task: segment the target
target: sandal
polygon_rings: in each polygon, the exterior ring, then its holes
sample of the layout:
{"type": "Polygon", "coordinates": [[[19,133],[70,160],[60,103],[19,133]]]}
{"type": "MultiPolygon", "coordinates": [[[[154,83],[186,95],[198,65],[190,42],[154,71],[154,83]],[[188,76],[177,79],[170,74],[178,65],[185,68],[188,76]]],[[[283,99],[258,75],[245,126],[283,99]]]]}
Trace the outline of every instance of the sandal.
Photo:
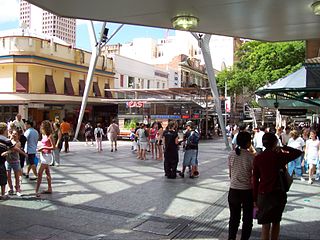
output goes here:
{"type": "Polygon", "coordinates": [[[46,190],[45,190],[40,193],[42,194],[52,194],[52,191],[46,190]]]}
{"type": "Polygon", "coordinates": [[[39,198],[41,197],[41,194],[40,193],[36,193],[36,197],[39,198]]]}

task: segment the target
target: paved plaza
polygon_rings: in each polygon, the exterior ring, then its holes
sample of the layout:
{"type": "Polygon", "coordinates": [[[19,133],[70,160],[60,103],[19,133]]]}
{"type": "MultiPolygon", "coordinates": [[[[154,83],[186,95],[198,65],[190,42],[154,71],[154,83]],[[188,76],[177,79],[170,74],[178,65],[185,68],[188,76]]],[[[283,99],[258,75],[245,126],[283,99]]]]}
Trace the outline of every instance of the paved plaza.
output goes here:
{"type": "MultiPolygon", "coordinates": [[[[200,177],[196,179],[185,178],[169,179],[164,178],[162,161],[152,160],[150,154],[146,161],[136,159],[136,155],[130,151],[130,141],[120,141],[117,152],[110,152],[108,142],[103,142],[104,151],[99,154],[93,146],[87,146],[82,142],[71,142],[70,153],[61,153],[62,165],[58,167],[52,167],[53,185],[53,195],[42,195],[40,199],[36,198],[34,194],[35,182],[24,178],[22,186],[23,197],[12,196],[10,200],[0,202],[0,239],[44,239],[48,240],[61,239],[133,239],[227,239],[229,211],[227,201],[228,182],[227,167],[227,154],[222,139],[201,141],[199,154],[200,168],[200,177]]],[[[281,239],[294,239],[299,240],[320,239],[320,205],[319,182],[309,185],[296,179],[289,193],[288,202],[283,217],[281,232],[281,239]]],[[[251,239],[259,239],[260,226],[255,223],[251,239]]],[[[41,186],[41,191],[46,189],[46,181],[41,186]]]]}

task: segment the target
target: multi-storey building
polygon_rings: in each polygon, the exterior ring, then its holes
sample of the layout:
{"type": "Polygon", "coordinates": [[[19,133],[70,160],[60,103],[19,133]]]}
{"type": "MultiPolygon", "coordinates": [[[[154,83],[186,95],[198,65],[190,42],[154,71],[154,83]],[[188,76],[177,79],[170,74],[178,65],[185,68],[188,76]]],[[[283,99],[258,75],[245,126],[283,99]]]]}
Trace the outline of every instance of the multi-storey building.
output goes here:
{"type": "Polygon", "coordinates": [[[76,40],[76,19],[64,18],[57,16],[27,2],[28,1],[20,0],[20,18],[21,26],[26,29],[29,28],[32,32],[36,32],[45,34],[51,36],[55,36],[72,45],[75,46],[76,40]]]}
{"type": "MultiPolygon", "coordinates": [[[[162,39],[157,40],[149,38],[137,38],[128,43],[122,44],[108,45],[105,50],[106,54],[115,53],[134,59],[151,64],[167,64],[175,57],[181,54],[187,55],[191,58],[195,58],[199,59],[201,64],[204,64],[203,55],[196,39],[188,32],[176,31],[176,36],[168,36],[162,39]]],[[[236,39],[229,37],[212,35],[210,43],[210,49],[212,57],[212,61],[214,69],[221,70],[224,63],[227,67],[233,65],[234,59],[234,53],[236,49],[236,39]]]]}
{"type": "MultiPolygon", "coordinates": [[[[32,119],[38,124],[44,119],[53,120],[57,118],[61,119],[64,117],[68,118],[73,123],[77,121],[79,111],[81,104],[91,53],[65,45],[59,44],[53,41],[34,37],[20,36],[8,36],[4,37],[0,37],[0,107],[0,121],[6,121],[10,118],[14,117],[17,112],[21,113],[24,119],[32,119]]],[[[113,97],[108,93],[107,95],[104,89],[114,87],[114,78],[113,63],[112,59],[101,56],[98,60],[89,94],[88,103],[86,110],[84,119],[99,122],[110,119],[117,115],[117,106],[113,104],[105,104],[101,99],[113,97]]]]}

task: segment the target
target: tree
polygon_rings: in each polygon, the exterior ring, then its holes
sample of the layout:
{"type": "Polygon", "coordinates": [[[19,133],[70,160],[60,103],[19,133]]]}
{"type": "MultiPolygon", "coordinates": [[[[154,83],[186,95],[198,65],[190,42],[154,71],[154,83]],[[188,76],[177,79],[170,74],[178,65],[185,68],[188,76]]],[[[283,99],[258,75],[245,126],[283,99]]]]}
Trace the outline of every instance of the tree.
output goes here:
{"type": "Polygon", "coordinates": [[[227,81],[228,93],[232,94],[235,93],[242,93],[244,88],[252,93],[260,87],[286,76],[300,68],[305,58],[305,42],[301,41],[272,43],[255,41],[250,41],[243,44],[236,53],[236,57],[240,60],[232,67],[220,72],[217,76],[217,84],[220,89],[224,89],[225,83],[227,81]]]}

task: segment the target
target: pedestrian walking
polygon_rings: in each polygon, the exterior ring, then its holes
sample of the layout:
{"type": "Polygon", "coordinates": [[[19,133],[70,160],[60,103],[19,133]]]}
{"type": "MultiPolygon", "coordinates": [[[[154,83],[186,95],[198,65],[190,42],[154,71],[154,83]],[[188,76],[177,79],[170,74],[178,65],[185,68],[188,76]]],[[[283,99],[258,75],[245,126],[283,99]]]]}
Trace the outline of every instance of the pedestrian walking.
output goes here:
{"type": "Polygon", "coordinates": [[[158,130],[156,136],[156,144],[158,155],[156,159],[160,161],[164,160],[163,159],[163,145],[162,141],[163,135],[163,130],[164,132],[161,122],[158,122],[158,130]]]}
{"type": "Polygon", "coordinates": [[[94,130],[94,134],[97,146],[98,153],[99,151],[100,153],[103,149],[102,148],[102,139],[104,135],[103,128],[102,130],[101,125],[102,124],[98,123],[96,128],[94,130]]]}
{"type": "Polygon", "coordinates": [[[112,122],[108,128],[107,131],[108,138],[110,142],[111,146],[111,152],[113,152],[113,150],[117,151],[117,140],[119,133],[120,135],[120,130],[118,125],[117,125],[115,120],[113,118],[112,122]]]}
{"type": "Polygon", "coordinates": [[[26,131],[24,120],[23,122],[21,114],[18,113],[16,116],[14,121],[13,122],[14,125],[16,129],[21,129],[24,134],[25,129],[26,131]]]}
{"type": "Polygon", "coordinates": [[[157,155],[156,138],[156,137],[158,130],[158,125],[155,121],[152,125],[150,130],[149,131],[149,139],[151,151],[152,157],[153,160],[157,155]]]}
{"type": "Polygon", "coordinates": [[[317,172],[317,174],[316,179],[319,180],[319,169],[320,149],[320,142],[318,138],[317,139],[316,131],[312,130],[310,132],[310,138],[306,143],[306,147],[304,157],[303,165],[309,165],[309,172],[308,170],[309,178],[308,183],[311,184],[313,183],[313,175],[316,170],[317,172]],[[318,167],[317,171],[316,168],[316,167],[318,167]]]}
{"type": "Polygon", "coordinates": [[[93,142],[93,128],[90,122],[88,122],[85,126],[84,130],[86,143],[87,146],[90,141],[92,146],[93,144],[94,146],[93,142]]]}
{"type": "Polygon", "coordinates": [[[229,208],[230,212],[229,225],[229,240],[235,240],[240,222],[241,216],[241,208],[243,212],[241,240],[248,240],[251,234],[253,223],[253,196],[252,175],[254,155],[253,153],[249,151],[251,144],[251,137],[250,133],[242,131],[237,134],[237,145],[233,151],[229,155],[228,160],[230,183],[230,187],[228,197],[229,208]]]}
{"type": "MultiPolygon", "coordinates": [[[[305,181],[305,180],[302,176],[302,164],[303,156],[301,153],[301,156],[297,157],[295,160],[288,163],[288,171],[291,177],[293,174],[294,171],[296,177],[299,177],[301,181],[305,181]]],[[[305,144],[304,140],[300,137],[298,132],[296,130],[292,130],[290,133],[291,137],[288,142],[288,146],[299,150],[302,151],[305,145],[305,144]]]]}
{"type": "Polygon", "coordinates": [[[71,126],[69,122],[67,122],[66,118],[63,118],[63,121],[60,126],[61,131],[62,135],[62,143],[64,143],[64,151],[65,153],[69,152],[69,142],[70,138],[71,126]]]}
{"type": "Polygon", "coordinates": [[[52,135],[55,146],[53,150],[53,162],[49,165],[53,166],[57,166],[57,168],[60,164],[60,152],[62,148],[62,133],[60,127],[60,123],[58,122],[54,122],[53,125],[53,131],[52,135]]]}
{"type": "Polygon", "coordinates": [[[146,156],[147,144],[148,144],[147,140],[148,136],[148,131],[147,133],[146,127],[144,123],[141,123],[140,128],[137,130],[136,135],[138,137],[139,149],[139,153],[137,158],[142,160],[146,160],[146,156]]]}
{"type": "Polygon", "coordinates": [[[45,172],[48,186],[47,190],[42,191],[41,194],[51,194],[52,192],[52,180],[50,170],[50,165],[53,160],[53,158],[52,151],[53,151],[55,147],[55,143],[53,139],[52,132],[53,132],[51,124],[48,120],[44,120],[41,124],[40,129],[42,136],[41,145],[39,149],[38,150],[40,153],[40,162],[41,164],[39,170],[35,193],[37,197],[40,197],[39,189],[42,181],[43,172],[45,172]]]}
{"type": "Polygon", "coordinates": [[[34,175],[34,178],[29,180],[36,180],[37,178],[37,171],[35,161],[36,154],[37,150],[37,146],[39,138],[39,135],[37,131],[33,127],[33,122],[28,120],[27,120],[25,126],[26,124],[26,130],[24,134],[27,140],[26,144],[25,151],[28,155],[27,160],[27,167],[26,178],[30,178],[29,177],[30,170],[32,170],[34,175]]]}

